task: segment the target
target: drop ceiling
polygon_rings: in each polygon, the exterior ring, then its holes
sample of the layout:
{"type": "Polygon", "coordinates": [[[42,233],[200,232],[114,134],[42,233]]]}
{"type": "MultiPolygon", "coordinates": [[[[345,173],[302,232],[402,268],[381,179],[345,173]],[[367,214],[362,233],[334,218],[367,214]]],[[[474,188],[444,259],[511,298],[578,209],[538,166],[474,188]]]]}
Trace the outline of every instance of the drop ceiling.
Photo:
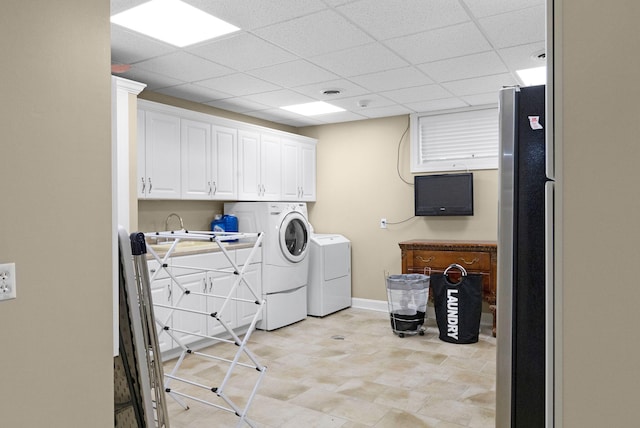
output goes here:
{"type": "MultiPolygon", "coordinates": [[[[240,28],[236,33],[183,48],[178,48],[111,24],[112,64],[129,64],[130,70],[115,75],[147,84],[147,90],[295,127],[309,126],[497,103],[497,92],[501,87],[521,84],[515,70],[546,65],[539,57],[545,50],[545,0],[183,0],[188,3],[240,28]],[[325,101],[346,109],[342,112],[307,117],[283,110],[279,107],[315,101],[325,101]],[[325,95],[324,90],[340,90],[338,95],[325,95]]],[[[147,0],[111,0],[111,15],[135,6],[147,0]]]]}

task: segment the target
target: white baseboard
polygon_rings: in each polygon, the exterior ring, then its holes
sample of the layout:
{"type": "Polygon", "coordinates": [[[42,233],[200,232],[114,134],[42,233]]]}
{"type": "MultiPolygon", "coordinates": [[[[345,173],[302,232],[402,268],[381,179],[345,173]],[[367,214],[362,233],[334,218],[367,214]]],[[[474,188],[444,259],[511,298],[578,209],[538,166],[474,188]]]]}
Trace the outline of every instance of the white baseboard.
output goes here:
{"type": "Polygon", "coordinates": [[[352,298],[352,307],[361,309],[365,309],[382,312],[389,312],[388,303],[387,301],[383,301],[367,299],[357,298],[352,298]]]}
{"type": "MultiPolygon", "coordinates": [[[[352,307],[355,308],[370,310],[388,313],[389,309],[388,302],[384,301],[375,300],[358,298],[352,298],[352,307]]],[[[483,312],[481,315],[481,319],[480,324],[486,326],[492,326],[493,322],[493,318],[491,313],[487,313],[483,312]]],[[[435,311],[433,307],[428,305],[426,315],[428,319],[435,320],[435,311]]]]}

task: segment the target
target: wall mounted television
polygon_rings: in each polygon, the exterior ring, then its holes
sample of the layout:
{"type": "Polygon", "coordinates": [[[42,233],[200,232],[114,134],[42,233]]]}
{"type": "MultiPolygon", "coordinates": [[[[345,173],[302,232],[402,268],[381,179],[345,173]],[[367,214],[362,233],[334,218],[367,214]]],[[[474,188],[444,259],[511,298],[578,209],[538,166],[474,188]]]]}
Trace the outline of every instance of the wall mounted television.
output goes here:
{"type": "Polygon", "coordinates": [[[444,174],[415,176],[414,180],[415,208],[415,216],[472,216],[474,212],[473,189],[473,173],[456,173],[452,174],[444,174]]]}

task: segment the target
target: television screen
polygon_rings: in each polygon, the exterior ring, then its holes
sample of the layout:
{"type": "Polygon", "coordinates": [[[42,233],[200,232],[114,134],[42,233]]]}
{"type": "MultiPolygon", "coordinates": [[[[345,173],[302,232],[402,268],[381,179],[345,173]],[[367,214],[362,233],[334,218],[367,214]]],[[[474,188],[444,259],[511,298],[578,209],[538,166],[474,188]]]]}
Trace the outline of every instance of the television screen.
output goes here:
{"type": "Polygon", "coordinates": [[[415,176],[414,182],[415,202],[415,216],[470,216],[474,214],[473,207],[473,173],[457,173],[455,174],[447,174],[415,176]]]}

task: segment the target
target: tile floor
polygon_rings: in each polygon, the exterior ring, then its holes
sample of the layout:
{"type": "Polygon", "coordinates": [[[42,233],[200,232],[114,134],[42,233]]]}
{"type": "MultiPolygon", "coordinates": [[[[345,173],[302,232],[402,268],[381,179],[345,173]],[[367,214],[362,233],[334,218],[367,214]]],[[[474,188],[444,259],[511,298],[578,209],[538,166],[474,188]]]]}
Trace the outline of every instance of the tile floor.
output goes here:
{"type": "MultiPolygon", "coordinates": [[[[248,412],[249,419],[258,427],[336,427],[349,428],[372,427],[435,427],[439,428],[494,427],[495,409],[495,362],[496,344],[489,327],[483,326],[479,342],[471,345],[455,345],[439,341],[434,321],[427,320],[425,335],[400,338],[392,332],[388,313],[350,308],[322,318],[309,317],[303,321],[272,332],[256,331],[250,337],[248,348],[267,369],[248,412]]],[[[167,397],[171,428],[204,428],[237,426],[239,419],[234,413],[188,400],[189,410],[184,410],[173,398],[167,397]]],[[[190,355],[182,364],[177,374],[208,386],[217,386],[221,383],[229,365],[190,355]]],[[[256,369],[238,366],[224,388],[224,394],[242,409],[260,373],[256,369]]],[[[223,407],[230,408],[222,398],[207,390],[174,382],[172,386],[223,407]]],[[[236,349],[235,345],[219,344],[201,352],[232,359],[236,349]]],[[[170,373],[176,364],[174,360],[165,362],[165,373],[170,373]]],[[[241,361],[254,365],[243,355],[241,361]]]]}

